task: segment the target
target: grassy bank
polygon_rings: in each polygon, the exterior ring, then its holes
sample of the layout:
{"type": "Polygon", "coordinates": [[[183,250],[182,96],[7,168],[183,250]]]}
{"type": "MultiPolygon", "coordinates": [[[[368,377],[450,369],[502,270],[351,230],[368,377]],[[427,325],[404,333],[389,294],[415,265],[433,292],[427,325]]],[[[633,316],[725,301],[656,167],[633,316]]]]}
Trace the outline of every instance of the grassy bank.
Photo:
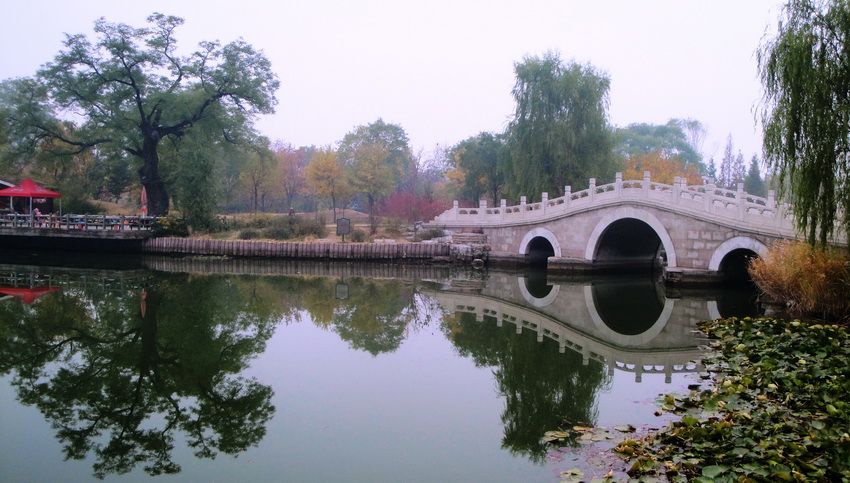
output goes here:
{"type": "Polygon", "coordinates": [[[713,352],[705,361],[712,381],[684,396],[668,396],[663,400],[664,410],[681,414],[681,419],[659,432],[641,440],[625,440],[615,449],[631,463],[630,475],[634,477],[656,475],[675,481],[850,481],[850,365],[850,337],[845,327],[773,320],[744,318],[705,322],[700,326],[712,339],[713,352]]]}

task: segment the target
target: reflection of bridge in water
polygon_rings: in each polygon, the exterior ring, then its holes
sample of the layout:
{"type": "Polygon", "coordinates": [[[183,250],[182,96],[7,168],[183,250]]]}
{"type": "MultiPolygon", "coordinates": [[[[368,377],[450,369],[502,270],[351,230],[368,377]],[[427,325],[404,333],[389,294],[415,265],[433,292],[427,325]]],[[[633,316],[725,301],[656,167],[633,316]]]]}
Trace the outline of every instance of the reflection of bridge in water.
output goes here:
{"type": "Polygon", "coordinates": [[[717,301],[704,298],[666,298],[662,287],[650,280],[598,279],[588,283],[545,284],[538,280],[492,272],[486,284],[455,284],[440,292],[427,292],[452,313],[473,313],[479,322],[493,321],[498,326],[513,324],[518,334],[528,330],[536,332],[538,342],[548,338],[557,342],[562,353],[568,349],[582,354],[584,363],[594,360],[608,367],[609,375],[618,370],[634,373],[636,381],[640,382],[644,374],[665,374],[665,381],[670,382],[673,373],[694,373],[703,369],[699,361],[703,354],[700,347],[705,341],[695,327],[697,321],[720,317],[717,301]]]}
{"type": "Polygon", "coordinates": [[[431,280],[443,284],[444,290],[426,292],[450,312],[474,314],[478,321],[492,321],[498,326],[513,324],[518,332],[533,331],[541,342],[546,338],[556,341],[563,352],[569,349],[582,354],[584,364],[596,361],[608,367],[609,375],[616,370],[632,372],[638,382],[646,374],[663,374],[669,382],[673,373],[692,373],[700,370],[702,338],[695,329],[695,322],[724,316],[726,302],[719,297],[669,297],[660,284],[647,279],[626,279],[600,278],[584,283],[571,282],[547,283],[544,272],[530,272],[528,276],[492,271],[477,280],[471,272],[443,266],[419,266],[387,264],[290,262],[284,263],[232,259],[145,257],[134,268],[124,270],[41,267],[0,263],[0,286],[21,288],[58,287],[67,290],[126,292],[142,291],[151,281],[152,271],[218,274],[246,274],[266,276],[294,276],[393,278],[431,280]]]}

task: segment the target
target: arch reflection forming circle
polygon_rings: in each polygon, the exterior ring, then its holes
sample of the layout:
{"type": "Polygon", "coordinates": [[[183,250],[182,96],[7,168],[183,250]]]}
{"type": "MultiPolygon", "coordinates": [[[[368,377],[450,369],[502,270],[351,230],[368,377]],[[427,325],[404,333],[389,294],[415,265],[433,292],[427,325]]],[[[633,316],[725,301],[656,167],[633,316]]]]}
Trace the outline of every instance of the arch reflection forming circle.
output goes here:
{"type": "Polygon", "coordinates": [[[520,276],[518,280],[519,289],[525,301],[534,307],[540,308],[545,307],[553,303],[557,296],[560,290],[560,285],[552,285],[550,291],[545,297],[539,298],[530,293],[528,289],[526,277],[520,276]]]}
{"type": "Polygon", "coordinates": [[[584,296],[587,309],[594,324],[604,338],[609,341],[623,347],[635,347],[644,345],[655,338],[664,328],[668,322],[672,313],[675,304],[675,300],[669,298],[665,299],[664,306],[656,321],[650,328],[639,334],[631,335],[627,335],[621,334],[611,329],[605,322],[600,315],[595,305],[592,286],[587,284],[584,288],[584,296]]]}

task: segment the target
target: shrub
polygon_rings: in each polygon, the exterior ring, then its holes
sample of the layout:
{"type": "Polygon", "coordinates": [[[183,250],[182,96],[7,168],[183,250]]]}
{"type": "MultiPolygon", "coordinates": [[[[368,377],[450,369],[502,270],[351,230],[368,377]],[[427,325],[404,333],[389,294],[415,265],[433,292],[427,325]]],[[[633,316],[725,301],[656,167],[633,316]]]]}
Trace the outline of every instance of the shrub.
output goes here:
{"type": "Polygon", "coordinates": [[[399,218],[392,217],[387,220],[386,229],[387,234],[392,236],[397,237],[401,235],[404,227],[404,221],[399,218]]]}
{"type": "Polygon", "coordinates": [[[351,241],[360,243],[361,242],[365,242],[367,238],[366,233],[365,231],[359,228],[356,228],[352,231],[351,236],[351,241]]]}
{"type": "Polygon", "coordinates": [[[319,238],[326,237],[327,231],[323,216],[316,219],[305,218],[294,216],[283,216],[269,219],[263,222],[267,227],[263,232],[266,237],[278,240],[300,239],[312,236],[319,238]]]}
{"type": "Polygon", "coordinates": [[[249,228],[244,230],[240,231],[238,237],[241,239],[248,240],[260,238],[260,234],[257,230],[249,228]]]}
{"type": "Polygon", "coordinates": [[[428,240],[445,236],[445,232],[442,228],[436,227],[432,227],[425,230],[419,232],[416,237],[417,241],[428,240]]]}
{"type": "Polygon", "coordinates": [[[850,316],[850,273],[847,257],[835,249],[816,248],[806,243],[785,241],[774,244],[763,257],[755,259],[750,264],[749,271],[752,278],[761,290],[775,300],[786,303],[789,313],[796,316],[809,315],[835,321],[846,321],[850,316]]]}
{"type": "Polygon", "coordinates": [[[152,235],[159,237],[164,237],[168,236],[173,237],[185,237],[189,235],[188,226],[186,220],[172,216],[170,216],[157,218],[152,229],[152,235]]]}
{"type": "Polygon", "coordinates": [[[325,238],[328,234],[326,223],[327,225],[326,219],[324,215],[320,215],[318,218],[311,220],[302,219],[306,222],[306,226],[309,234],[314,236],[318,238],[325,238]]]}
{"type": "Polygon", "coordinates": [[[297,228],[296,226],[297,222],[292,218],[288,217],[286,218],[279,218],[273,221],[270,227],[264,230],[266,237],[278,240],[288,240],[296,237],[297,228]]]}
{"type": "Polygon", "coordinates": [[[262,229],[269,227],[273,222],[274,218],[268,215],[261,214],[257,214],[241,221],[240,225],[245,228],[262,229]]]}
{"type": "Polygon", "coordinates": [[[75,197],[71,196],[63,200],[63,213],[84,214],[101,214],[106,213],[106,209],[102,206],[93,202],[86,198],[75,197]]]}

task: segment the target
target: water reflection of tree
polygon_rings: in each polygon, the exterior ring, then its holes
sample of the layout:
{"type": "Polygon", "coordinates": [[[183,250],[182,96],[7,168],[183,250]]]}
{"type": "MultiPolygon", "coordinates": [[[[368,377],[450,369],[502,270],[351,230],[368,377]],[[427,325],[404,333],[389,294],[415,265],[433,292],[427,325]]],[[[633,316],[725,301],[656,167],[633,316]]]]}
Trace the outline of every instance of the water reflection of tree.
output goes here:
{"type": "Polygon", "coordinates": [[[423,299],[417,294],[416,285],[404,280],[378,280],[357,278],[350,281],[348,298],[338,302],[333,315],[333,327],[342,339],[348,341],[352,348],[366,351],[373,355],[395,351],[400,346],[412,324],[416,327],[428,322],[421,317],[429,312],[422,310],[423,299]]]}
{"type": "Polygon", "coordinates": [[[505,397],[505,408],[501,418],[505,428],[502,445],[513,453],[525,455],[535,461],[541,461],[547,452],[541,441],[543,432],[557,428],[566,421],[570,424],[594,424],[596,419],[596,393],[609,382],[603,366],[594,360],[584,366],[581,354],[569,350],[560,354],[557,342],[547,338],[538,343],[536,332],[528,329],[517,335],[515,325],[506,322],[502,327],[497,327],[494,319],[486,316],[483,322],[476,321],[475,314],[460,312],[444,317],[443,330],[456,347],[459,354],[473,359],[478,367],[493,367],[499,393],[505,397]]]}
{"type": "Polygon", "coordinates": [[[12,381],[23,403],[35,405],[51,423],[63,445],[66,458],[79,459],[94,454],[94,475],[101,478],[112,473],[126,473],[141,463],[150,475],[180,472],[180,467],[171,457],[176,432],[181,431],[198,457],[211,458],[220,452],[232,455],[260,442],[265,433],[265,425],[274,412],[271,387],[239,375],[253,357],[262,351],[281,314],[265,296],[248,297],[258,286],[231,278],[173,276],[155,281],[147,291],[143,317],[139,293],[67,292],[53,294],[30,306],[19,303],[0,304],[0,374],[15,373],[12,381]]]}

